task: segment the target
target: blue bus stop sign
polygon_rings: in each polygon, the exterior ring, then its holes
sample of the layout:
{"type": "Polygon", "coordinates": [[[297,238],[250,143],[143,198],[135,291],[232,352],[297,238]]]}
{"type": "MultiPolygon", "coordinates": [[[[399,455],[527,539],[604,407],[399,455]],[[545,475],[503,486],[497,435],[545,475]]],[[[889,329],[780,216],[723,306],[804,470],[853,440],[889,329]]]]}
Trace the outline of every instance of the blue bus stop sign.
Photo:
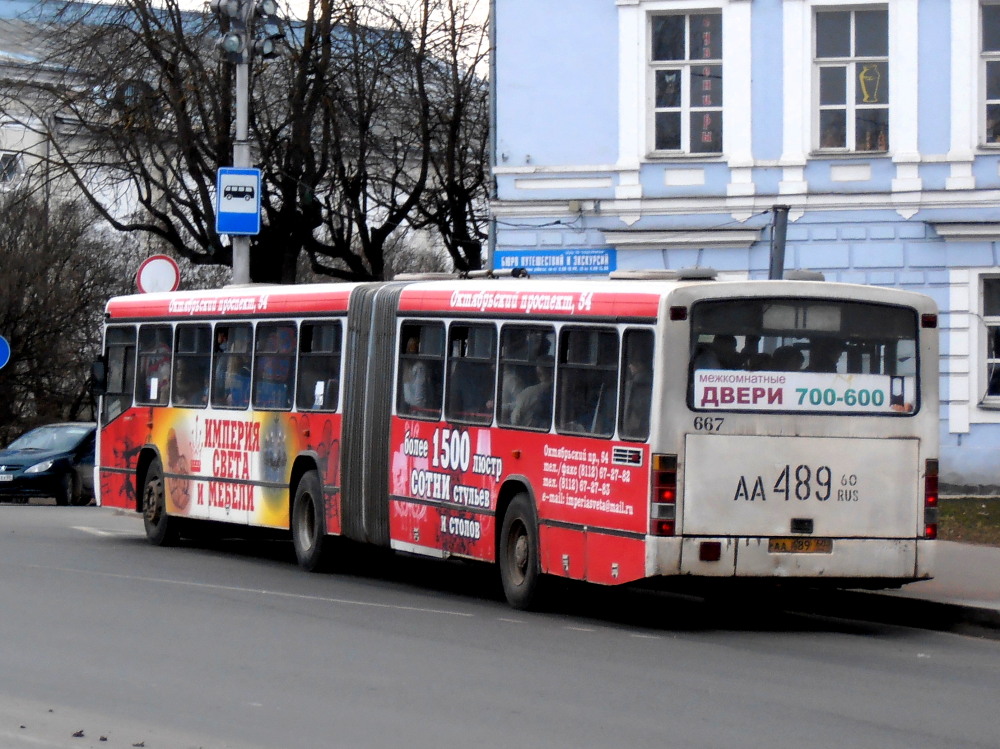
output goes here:
{"type": "Polygon", "coordinates": [[[241,235],[255,235],[260,233],[261,181],[261,172],[257,169],[244,169],[223,167],[218,170],[217,177],[216,204],[216,230],[218,234],[241,235]]]}
{"type": "Polygon", "coordinates": [[[11,349],[8,341],[4,337],[0,336],[0,368],[3,368],[10,360],[11,349]]]}

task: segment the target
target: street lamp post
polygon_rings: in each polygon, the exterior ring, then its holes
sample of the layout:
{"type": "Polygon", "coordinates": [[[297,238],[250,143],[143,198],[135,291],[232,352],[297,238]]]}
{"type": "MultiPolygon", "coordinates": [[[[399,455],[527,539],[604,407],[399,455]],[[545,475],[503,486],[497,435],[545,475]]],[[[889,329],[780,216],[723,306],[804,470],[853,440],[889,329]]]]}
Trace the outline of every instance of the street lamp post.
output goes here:
{"type": "MultiPolygon", "coordinates": [[[[210,7],[221,23],[228,19],[228,29],[224,28],[217,42],[217,49],[224,60],[235,64],[236,82],[236,128],[233,149],[233,168],[251,168],[252,162],[249,134],[249,66],[252,58],[269,59],[277,56],[277,43],[283,36],[277,14],[276,0],[211,0],[210,7]],[[255,39],[257,30],[262,35],[255,39]]],[[[250,284],[250,235],[232,235],[233,273],[233,284],[250,284]]]]}

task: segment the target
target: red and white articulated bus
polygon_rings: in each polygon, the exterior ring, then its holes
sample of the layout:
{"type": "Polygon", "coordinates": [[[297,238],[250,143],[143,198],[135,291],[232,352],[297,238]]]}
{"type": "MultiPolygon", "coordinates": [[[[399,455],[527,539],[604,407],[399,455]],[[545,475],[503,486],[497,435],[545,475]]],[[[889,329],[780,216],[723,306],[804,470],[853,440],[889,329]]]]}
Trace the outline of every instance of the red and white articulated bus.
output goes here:
{"type": "Polygon", "coordinates": [[[685,577],[823,582],[847,586],[886,587],[930,577],[937,518],[938,351],[936,307],[926,296],[883,288],[800,280],[723,282],[708,274],[659,272],[590,280],[487,279],[405,280],[384,283],[241,287],[118,297],[107,304],[100,421],[99,504],[142,512],[149,541],[166,545],[199,520],[289,530],[301,567],[317,569],[338,536],[426,556],[495,561],[511,606],[531,607],[544,574],[604,584],[685,577]]]}

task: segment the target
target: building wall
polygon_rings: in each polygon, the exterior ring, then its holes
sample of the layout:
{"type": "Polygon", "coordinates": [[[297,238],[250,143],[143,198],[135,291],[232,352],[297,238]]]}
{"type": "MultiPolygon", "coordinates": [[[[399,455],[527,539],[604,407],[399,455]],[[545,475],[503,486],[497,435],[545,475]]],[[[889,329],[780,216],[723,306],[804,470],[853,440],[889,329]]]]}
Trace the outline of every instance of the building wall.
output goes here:
{"type": "Polygon", "coordinates": [[[1000,395],[987,395],[987,340],[981,283],[1000,274],[1000,145],[986,130],[986,64],[981,53],[981,3],[976,0],[894,0],[885,4],[851,0],[574,0],[571,12],[556,0],[493,0],[496,25],[496,254],[605,251],[617,268],[713,267],[733,277],[767,277],[773,205],[790,206],[785,267],[823,270],[827,279],[898,287],[930,294],[939,305],[942,340],[942,479],[951,486],[1000,491],[1000,395]],[[655,149],[656,65],[650,63],[654,17],[721,12],[722,144],[720,153],[706,154],[655,149]],[[886,11],[888,58],[878,62],[883,85],[888,81],[888,142],[886,150],[840,149],[823,148],[819,126],[819,65],[815,59],[817,13],[853,11],[856,28],[872,9],[886,11]]]}

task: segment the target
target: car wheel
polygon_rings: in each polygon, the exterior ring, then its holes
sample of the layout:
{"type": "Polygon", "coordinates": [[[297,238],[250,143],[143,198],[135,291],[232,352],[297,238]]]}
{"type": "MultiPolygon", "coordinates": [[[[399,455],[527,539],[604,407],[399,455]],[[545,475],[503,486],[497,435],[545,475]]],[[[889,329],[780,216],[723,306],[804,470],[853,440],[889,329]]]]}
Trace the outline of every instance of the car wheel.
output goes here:
{"type": "Polygon", "coordinates": [[[74,471],[61,475],[57,488],[55,497],[57,505],[62,506],[79,503],[82,492],[81,483],[78,475],[74,471]]]}

